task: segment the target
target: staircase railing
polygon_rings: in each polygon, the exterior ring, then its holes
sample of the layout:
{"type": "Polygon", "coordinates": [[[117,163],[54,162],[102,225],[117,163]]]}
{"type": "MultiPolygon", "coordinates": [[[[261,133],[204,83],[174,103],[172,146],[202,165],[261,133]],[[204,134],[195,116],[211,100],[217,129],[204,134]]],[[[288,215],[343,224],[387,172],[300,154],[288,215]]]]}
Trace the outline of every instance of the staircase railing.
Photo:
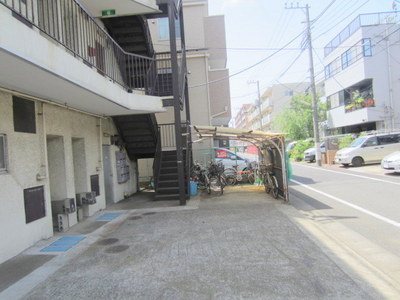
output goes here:
{"type": "Polygon", "coordinates": [[[154,187],[156,191],[158,187],[159,171],[161,167],[161,154],[162,150],[161,143],[160,129],[158,126],[157,135],[157,140],[155,157],[153,163],[153,175],[154,187]]]}
{"type": "Polygon", "coordinates": [[[27,0],[0,0],[0,4],[10,9],[15,17],[31,28],[35,27],[55,41],[63,46],[79,58],[86,64],[97,69],[99,73],[109,78],[114,82],[129,90],[137,89],[148,93],[152,92],[151,87],[154,87],[158,72],[147,72],[154,61],[154,57],[147,57],[125,52],[76,0],[43,0],[39,1],[27,0]],[[150,74],[154,76],[147,76],[150,74]]]}

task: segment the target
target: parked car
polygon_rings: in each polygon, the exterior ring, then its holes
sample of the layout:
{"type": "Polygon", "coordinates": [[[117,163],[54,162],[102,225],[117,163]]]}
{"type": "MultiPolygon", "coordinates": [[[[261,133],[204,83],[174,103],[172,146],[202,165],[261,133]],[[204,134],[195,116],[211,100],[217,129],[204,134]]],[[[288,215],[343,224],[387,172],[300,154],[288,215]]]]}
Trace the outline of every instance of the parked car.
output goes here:
{"type": "MultiPolygon", "coordinates": [[[[311,163],[312,162],[316,160],[316,148],[314,147],[310,148],[308,148],[308,149],[304,151],[304,160],[311,163]]],[[[320,145],[321,153],[325,153],[326,152],[325,143],[326,142],[321,142],[320,145]]]]}
{"type": "Polygon", "coordinates": [[[242,171],[247,168],[250,162],[249,160],[239,155],[228,149],[222,148],[213,148],[214,153],[213,157],[214,157],[216,161],[221,161],[225,168],[225,169],[229,168],[233,168],[234,165],[237,165],[237,169],[238,171],[242,171]]]}
{"type": "Polygon", "coordinates": [[[342,149],[337,152],[335,156],[335,163],[341,164],[345,166],[349,166],[351,164],[356,167],[362,166],[363,164],[370,163],[380,163],[383,158],[393,152],[400,149],[400,133],[393,133],[391,134],[387,134],[369,135],[360,137],[353,141],[349,146],[342,149]]]}
{"type": "Polygon", "coordinates": [[[297,142],[298,141],[292,141],[294,142],[290,142],[286,147],[286,151],[288,152],[294,148],[296,146],[297,142]]]}
{"type": "Polygon", "coordinates": [[[396,151],[384,157],[381,162],[381,167],[386,170],[391,170],[397,173],[400,173],[400,151],[396,151]]]}

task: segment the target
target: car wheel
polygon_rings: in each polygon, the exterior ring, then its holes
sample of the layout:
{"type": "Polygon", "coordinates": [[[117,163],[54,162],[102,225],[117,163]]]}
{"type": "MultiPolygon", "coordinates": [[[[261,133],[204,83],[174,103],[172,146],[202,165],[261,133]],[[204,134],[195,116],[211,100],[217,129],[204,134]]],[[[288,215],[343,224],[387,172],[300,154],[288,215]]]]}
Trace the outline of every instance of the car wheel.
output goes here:
{"type": "Polygon", "coordinates": [[[352,159],[352,164],[354,167],[358,167],[362,166],[364,162],[362,158],[360,157],[356,157],[352,159]]]}

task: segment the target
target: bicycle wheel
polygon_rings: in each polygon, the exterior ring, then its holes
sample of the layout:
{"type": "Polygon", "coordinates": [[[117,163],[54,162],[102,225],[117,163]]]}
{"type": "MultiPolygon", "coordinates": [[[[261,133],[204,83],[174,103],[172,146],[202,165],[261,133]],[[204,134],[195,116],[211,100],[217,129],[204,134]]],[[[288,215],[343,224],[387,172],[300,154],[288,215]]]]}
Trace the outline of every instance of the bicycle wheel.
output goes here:
{"type": "Polygon", "coordinates": [[[265,188],[266,193],[269,193],[271,189],[270,186],[270,176],[267,174],[265,174],[263,180],[265,188]]]}
{"type": "Polygon", "coordinates": [[[208,195],[209,194],[211,194],[211,184],[210,180],[208,176],[205,176],[205,182],[208,195]]]}
{"type": "Polygon", "coordinates": [[[277,199],[279,195],[278,183],[276,178],[273,174],[271,177],[272,185],[273,186],[272,189],[272,194],[275,199],[277,199]]]}
{"type": "Polygon", "coordinates": [[[220,195],[223,195],[224,184],[222,180],[222,177],[220,176],[218,176],[218,179],[217,183],[219,186],[220,191],[220,195]]]}
{"type": "Polygon", "coordinates": [[[248,176],[248,180],[250,184],[254,184],[255,180],[255,174],[253,173],[249,173],[248,176]]]}

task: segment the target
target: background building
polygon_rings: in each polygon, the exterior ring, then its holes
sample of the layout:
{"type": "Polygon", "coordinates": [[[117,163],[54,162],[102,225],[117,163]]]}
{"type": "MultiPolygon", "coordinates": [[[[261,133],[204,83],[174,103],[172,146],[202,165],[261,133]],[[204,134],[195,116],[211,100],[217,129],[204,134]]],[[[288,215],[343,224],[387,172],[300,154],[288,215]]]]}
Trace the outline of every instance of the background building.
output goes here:
{"type": "Polygon", "coordinates": [[[399,29],[399,16],[397,11],[389,13],[379,13],[359,15],[334,38],[325,46],[325,89],[330,108],[328,112],[328,126],[330,134],[338,134],[375,130],[395,130],[400,128],[400,106],[399,102],[400,88],[398,83],[400,66],[398,62],[400,58],[399,29]]]}

